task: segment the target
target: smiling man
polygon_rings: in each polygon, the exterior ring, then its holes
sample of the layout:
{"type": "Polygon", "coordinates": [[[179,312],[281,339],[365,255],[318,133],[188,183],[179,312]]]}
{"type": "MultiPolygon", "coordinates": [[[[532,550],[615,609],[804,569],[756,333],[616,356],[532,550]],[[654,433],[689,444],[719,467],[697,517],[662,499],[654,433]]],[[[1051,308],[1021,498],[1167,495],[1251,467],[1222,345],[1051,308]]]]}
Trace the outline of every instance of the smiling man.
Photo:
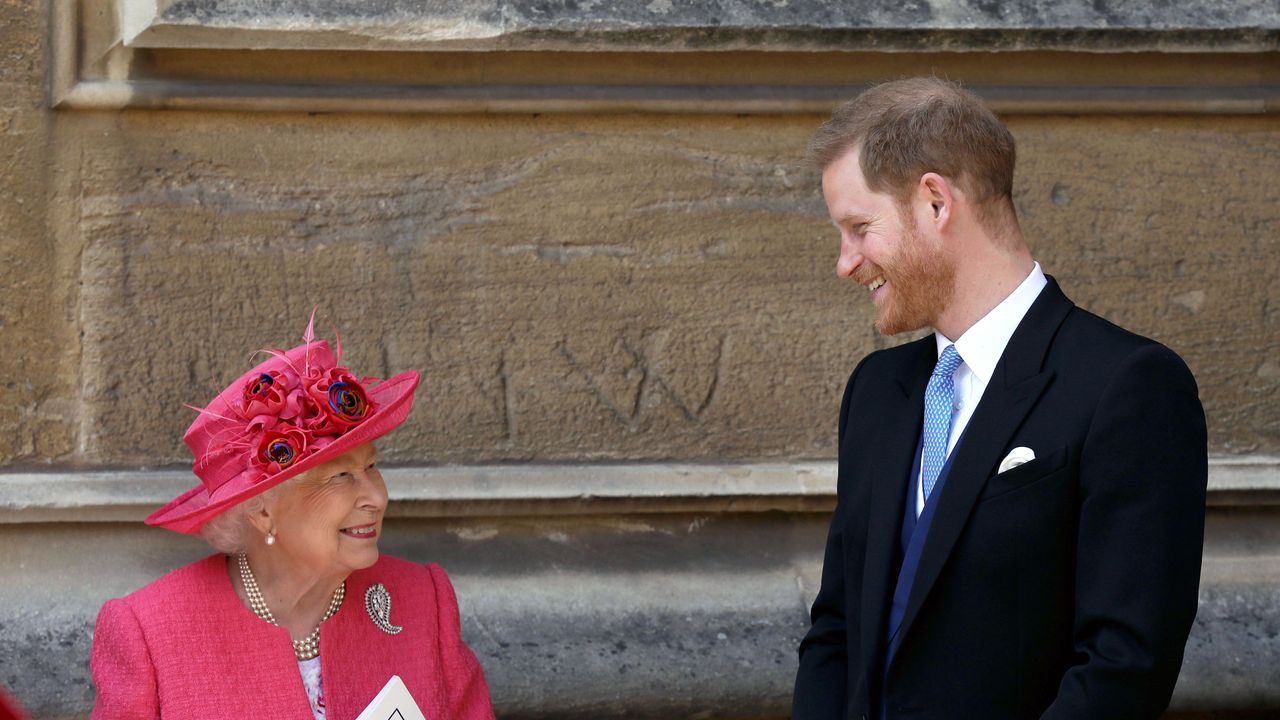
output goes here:
{"type": "Polygon", "coordinates": [[[810,141],[809,156],[822,171],[823,196],[841,238],[837,274],[869,292],[879,330],[887,335],[932,327],[931,336],[865,357],[848,380],[840,412],[838,497],[809,631],[801,644],[793,708],[794,720],[850,718],[1157,719],[1168,705],[1197,605],[1207,474],[1206,429],[1194,379],[1175,353],[1076,307],[1033,259],[1021,233],[1012,200],[1014,137],[977,97],[942,79],[919,78],[878,85],[838,109],[810,141]]]}

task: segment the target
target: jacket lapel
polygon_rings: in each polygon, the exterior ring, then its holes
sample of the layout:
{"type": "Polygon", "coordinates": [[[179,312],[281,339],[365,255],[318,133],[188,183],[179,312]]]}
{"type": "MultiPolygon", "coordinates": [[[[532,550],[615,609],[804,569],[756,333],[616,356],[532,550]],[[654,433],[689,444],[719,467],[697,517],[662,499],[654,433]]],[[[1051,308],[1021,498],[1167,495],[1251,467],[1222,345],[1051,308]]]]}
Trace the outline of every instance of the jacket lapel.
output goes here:
{"type": "MultiPolygon", "coordinates": [[[[390,585],[393,597],[392,619],[397,622],[412,609],[404,606],[409,594],[399,592],[394,580],[386,570],[386,560],[382,559],[372,567],[354,572],[347,578],[347,595],[339,612],[327,621],[321,635],[322,657],[328,717],[337,720],[356,718],[373,699],[393,674],[399,674],[409,684],[417,680],[411,674],[417,658],[406,657],[410,653],[404,636],[393,636],[377,629],[366,607],[366,591],[376,581],[383,579],[390,585]],[[401,608],[394,605],[395,600],[400,600],[401,608]]],[[[409,630],[410,639],[415,634],[409,630]]]]}
{"type": "MultiPolygon", "coordinates": [[[[883,651],[883,632],[888,602],[895,578],[894,559],[897,551],[900,520],[903,514],[914,449],[921,430],[924,392],[936,358],[936,345],[933,335],[916,342],[917,351],[908,356],[914,358],[900,365],[900,374],[884,387],[884,398],[877,408],[851,408],[849,412],[877,412],[876,431],[873,437],[852,439],[854,446],[862,449],[862,457],[854,461],[857,474],[870,479],[868,530],[861,588],[860,617],[862,665],[869,673],[879,666],[876,655],[883,651]]],[[[869,674],[870,688],[879,681],[869,674]]]]}
{"type": "Polygon", "coordinates": [[[1073,306],[1050,277],[1048,282],[1011,337],[978,406],[968,423],[963,443],[956,448],[952,466],[941,494],[919,563],[899,633],[905,643],[912,624],[967,522],[969,515],[987,480],[996,470],[1003,451],[1052,379],[1054,371],[1042,369],[1046,353],[1061,323],[1073,306]]]}

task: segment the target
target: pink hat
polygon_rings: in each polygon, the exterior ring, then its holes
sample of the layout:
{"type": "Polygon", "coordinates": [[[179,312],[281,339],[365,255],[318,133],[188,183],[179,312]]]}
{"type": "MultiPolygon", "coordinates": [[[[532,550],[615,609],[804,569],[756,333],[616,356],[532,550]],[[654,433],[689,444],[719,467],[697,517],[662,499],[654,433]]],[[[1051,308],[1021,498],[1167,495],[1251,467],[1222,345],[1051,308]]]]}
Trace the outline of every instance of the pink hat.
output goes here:
{"type": "Polygon", "coordinates": [[[420,377],[415,370],[381,382],[371,378],[356,379],[347,368],[339,366],[326,341],[313,341],[314,314],[304,336],[304,344],[287,351],[269,350],[270,358],[236,380],[203,409],[183,437],[195,457],[193,472],[203,481],[145,519],[148,524],[184,533],[196,533],[208,520],[225,510],[381,436],[400,425],[408,415],[420,377]]]}

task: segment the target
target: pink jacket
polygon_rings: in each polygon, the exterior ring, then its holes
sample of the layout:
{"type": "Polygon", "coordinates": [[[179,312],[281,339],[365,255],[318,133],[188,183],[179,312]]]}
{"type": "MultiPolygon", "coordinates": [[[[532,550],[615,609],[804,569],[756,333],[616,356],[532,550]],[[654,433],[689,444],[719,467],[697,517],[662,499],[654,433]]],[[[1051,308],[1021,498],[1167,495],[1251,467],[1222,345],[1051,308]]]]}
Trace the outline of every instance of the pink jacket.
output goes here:
{"type": "MultiPolygon", "coordinates": [[[[288,632],[258,619],[237,597],[227,574],[224,555],[214,555],[168,574],[124,598],[110,600],[101,609],[94,635],[91,668],[97,694],[92,720],[151,719],[270,718],[284,720],[313,720],[288,632]]],[[[346,598],[338,612],[324,623],[320,640],[322,669],[328,720],[354,720],[393,674],[400,676],[428,719],[491,720],[493,716],[487,685],[480,664],[461,638],[457,600],[445,572],[436,565],[419,565],[383,555],[374,566],[348,576],[346,598]],[[367,587],[381,581],[392,596],[391,622],[405,629],[394,637],[376,628],[363,605],[367,587]]]]}

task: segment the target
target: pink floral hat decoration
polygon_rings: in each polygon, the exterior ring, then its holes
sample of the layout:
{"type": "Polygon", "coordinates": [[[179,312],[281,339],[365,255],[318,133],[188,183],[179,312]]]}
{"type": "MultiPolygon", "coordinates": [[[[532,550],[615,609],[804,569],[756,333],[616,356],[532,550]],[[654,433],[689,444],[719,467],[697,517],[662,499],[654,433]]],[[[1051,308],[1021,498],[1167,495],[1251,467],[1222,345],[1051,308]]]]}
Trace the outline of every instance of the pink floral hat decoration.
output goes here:
{"type": "Polygon", "coordinates": [[[202,482],[148,517],[146,523],[183,533],[196,534],[207,521],[229,508],[381,436],[400,425],[408,415],[421,376],[414,370],[380,382],[373,378],[357,379],[348,368],[340,366],[341,342],[336,357],[325,340],[314,340],[314,312],[303,338],[304,344],[287,351],[265,350],[271,357],[235,381],[199,412],[183,438],[195,457],[193,470],[202,482]]]}

